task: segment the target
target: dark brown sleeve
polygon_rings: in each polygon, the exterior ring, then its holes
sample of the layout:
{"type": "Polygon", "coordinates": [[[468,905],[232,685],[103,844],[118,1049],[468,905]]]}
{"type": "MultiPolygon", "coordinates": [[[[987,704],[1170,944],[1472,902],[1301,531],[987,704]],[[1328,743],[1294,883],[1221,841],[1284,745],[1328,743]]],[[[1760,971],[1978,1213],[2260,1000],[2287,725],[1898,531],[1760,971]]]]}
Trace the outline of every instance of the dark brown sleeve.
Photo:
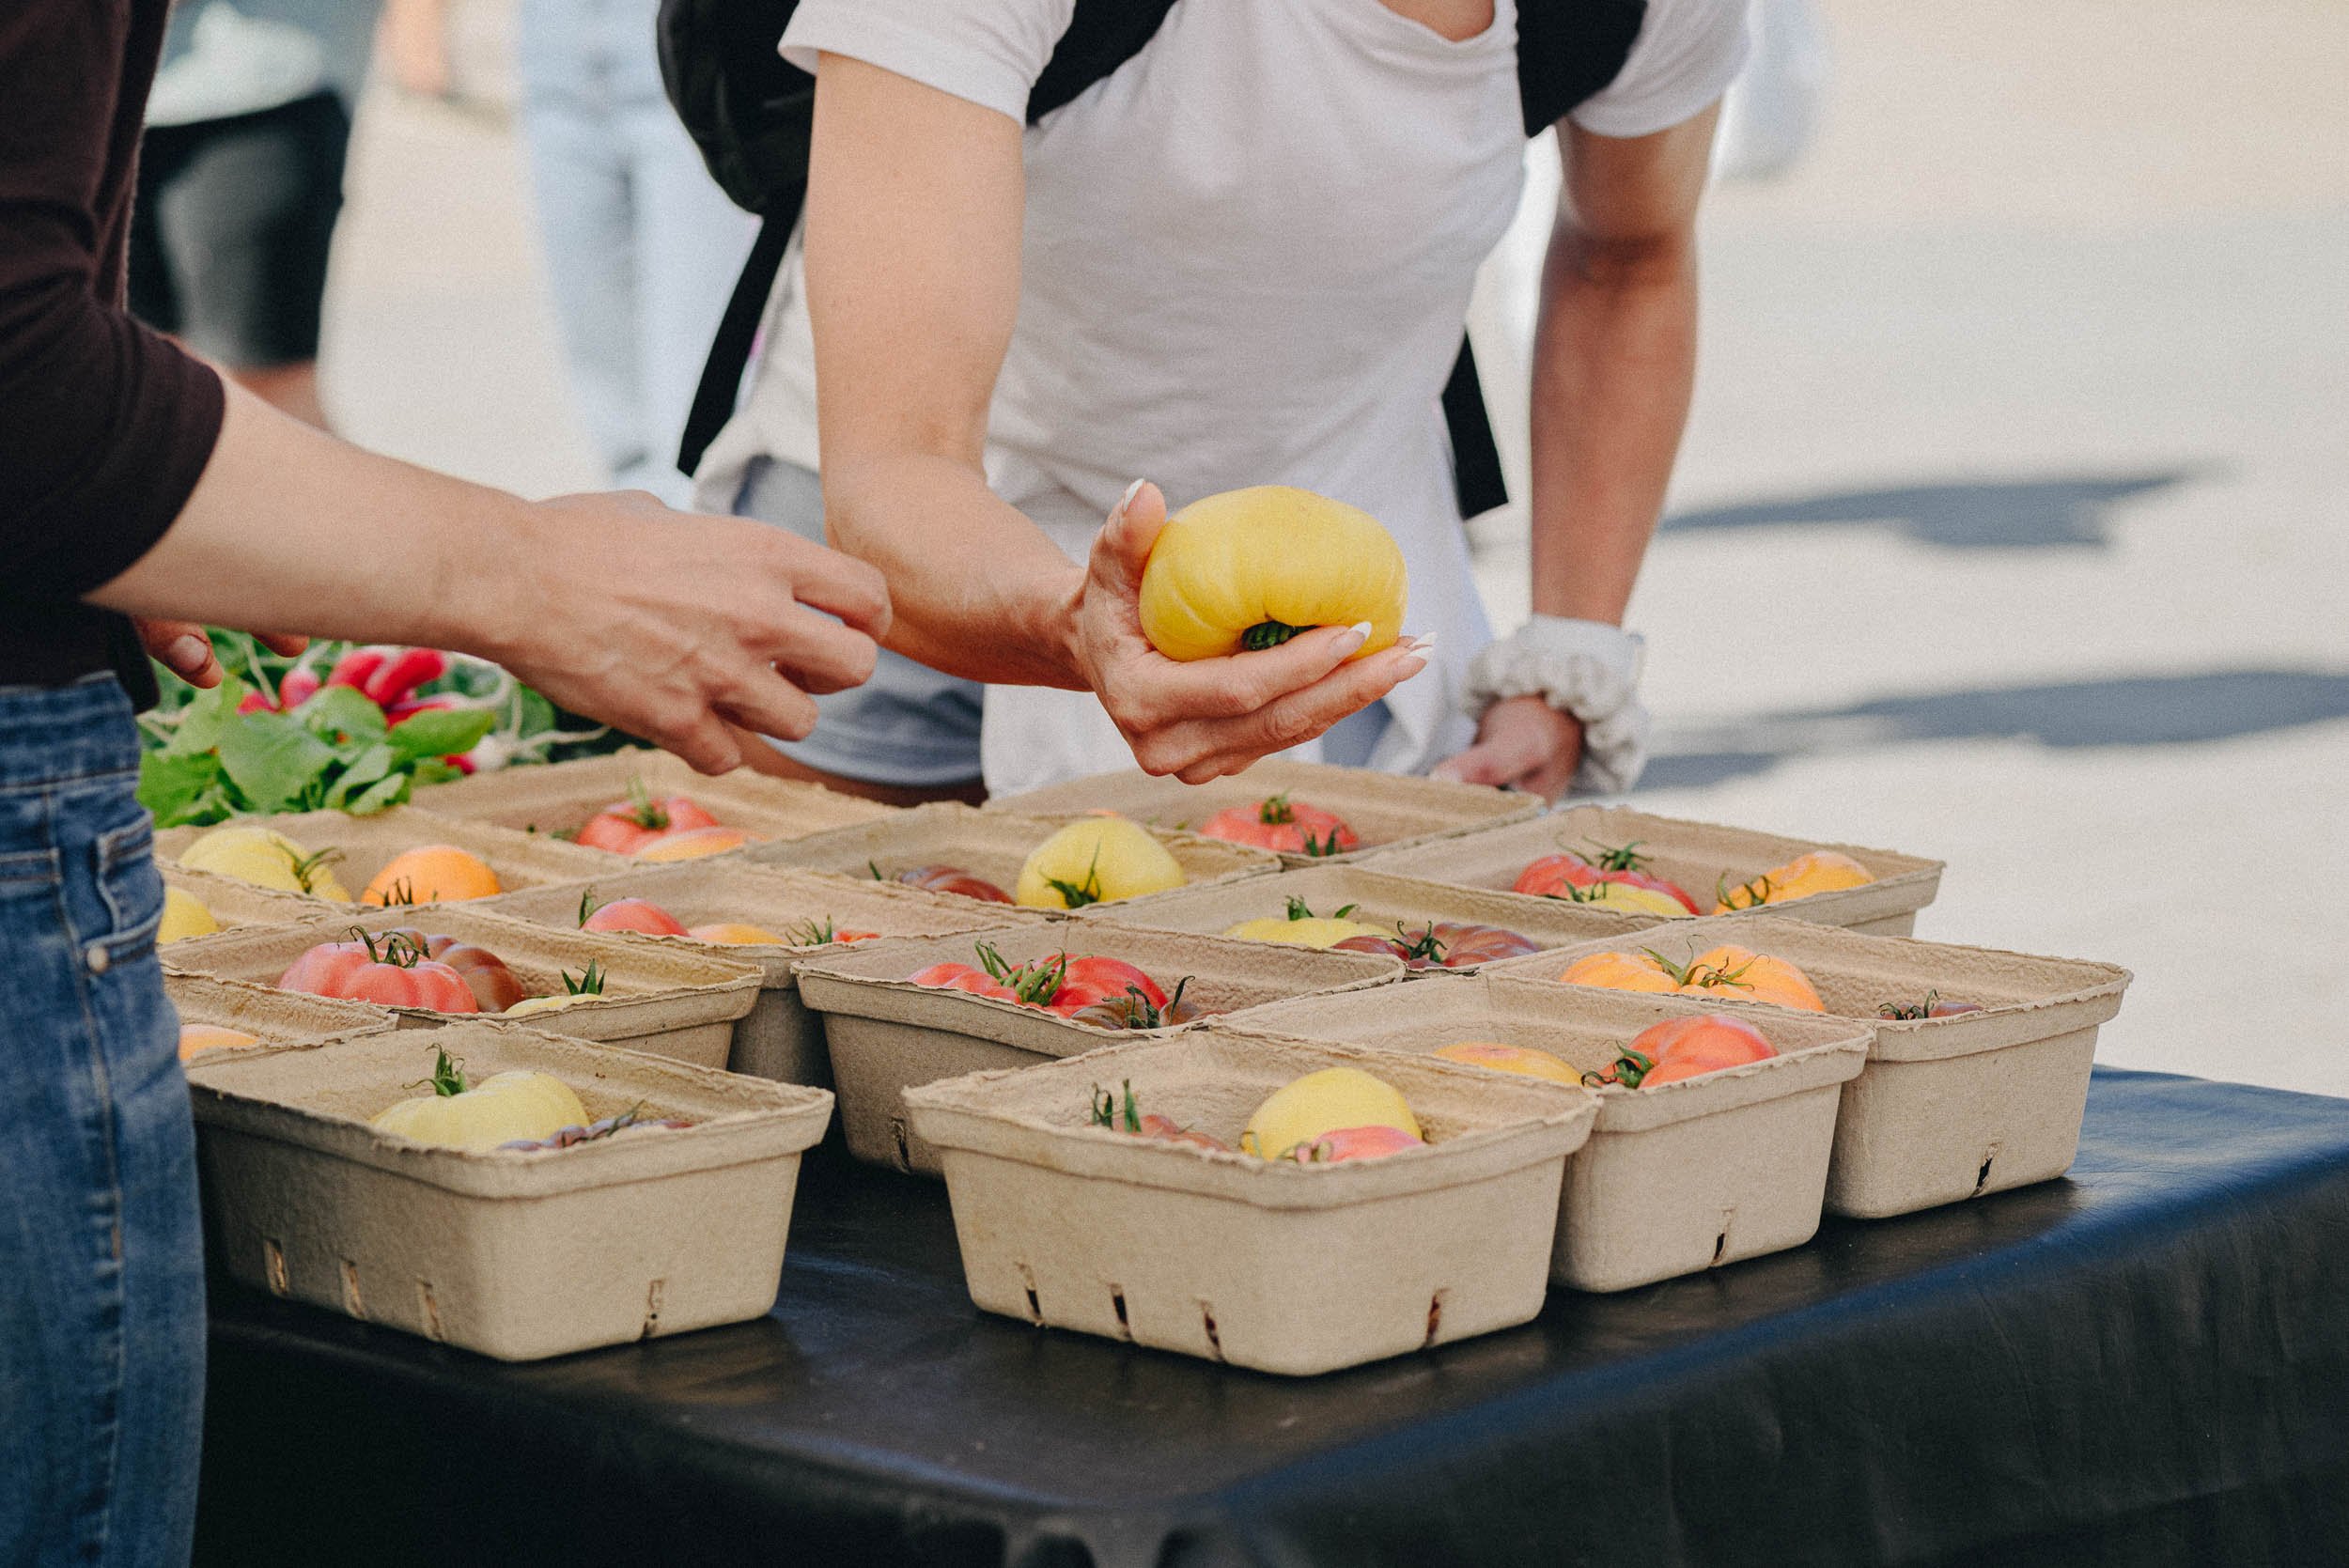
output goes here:
{"type": "Polygon", "coordinates": [[[118,214],[103,211],[127,175],[111,149],[135,133],[152,56],[134,62],[135,102],[124,95],[129,6],[79,0],[14,0],[0,8],[0,551],[13,597],[73,599],[126,570],[169,528],[203,471],[220,429],[225,397],[215,373],[129,318],[120,307],[118,214]]]}

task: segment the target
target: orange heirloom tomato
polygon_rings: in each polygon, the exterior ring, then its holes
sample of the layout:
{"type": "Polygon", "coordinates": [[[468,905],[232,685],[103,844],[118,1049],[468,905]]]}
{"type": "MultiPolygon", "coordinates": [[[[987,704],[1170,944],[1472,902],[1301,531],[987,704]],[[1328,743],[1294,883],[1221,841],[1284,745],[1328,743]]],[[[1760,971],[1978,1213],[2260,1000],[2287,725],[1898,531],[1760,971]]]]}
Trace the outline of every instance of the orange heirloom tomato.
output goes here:
{"type": "Polygon", "coordinates": [[[720,826],[703,826],[691,828],[676,828],[657,835],[632,853],[640,861],[661,862],[689,860],[728,852],[754,841],[754,836],[740,829],[720,826]]]}
{"type": "Polygon", "coordinates": [[[1639,1087],[1650,1087],[1775,1057],[1776,1049],[1757,1029],[1743,1020],[1719,1014],[1672,1019],[1649,1027],[1633,1039],[1628,1050],[1644,1054],[1657,1063],[1640,1079],[1639,1087]]]}
{"type": "Polygon", "coordinates": [[[1710,996],[1763,1001],[1804,1011],[1825,1012],[1823,1001],[1801,970],[1786,960],[1764,956],[1739,947],[1722,945],[1681,965],[1650,949],[1636,955],[1610,952],[1593,955],[1577,961],[1559,976],[1560,982],[1631,991],[1710,996]]]}
{"type": "Polygon", "coordinates": [[[1670,994],[1681,989],[1680,982],[1652,956],[1605,951],[1577,960],[1557,977],[1563,983],[1629,991],[1670,994]]]}
{"type": "Polygon", "coordinates": [[[182,1024],[178,1048],[180,1061],[186,1062],[209,1050],[241,1048],[259,1045],[258,1038],[249,1033],[226,1027],[198,1024],[182,1024]]]}
{"type": "Polygon", "coordinates": [[[1812,895],[1865,885],[1875,880],[1874,875],[1853,858],[1832,850],[1820,850],[1804,854],[1745,883],[1730,888],[1723,878],[1714,913],[1720,914],[1769,905],[1775,906],[1812,895]]]}
{"type": "Polygon", "coordinates": [[[444,845],[430,845],[405,851],[385,864],[369,882],[362,895],[362,903],[380,907],[472,899],[495,895],[503,890],[494,871],[478,858],[459,848],[444,845]]]}
{"type": "Polygon", "coordinates": [[[1358,508],[1289,486],[1258,486],[1205,497],[1173,515],[1156,540],[1141,583],[1139,612],[1143,631],[1155,649],[1172,660],[1190,660],[1275,646],[1301,629],[1369,622],[1372,632],[1354,659],[1376,653],[1397,641],[1406,606],[1407,572],[1402,551],[1382,524],[1358,508]]]}

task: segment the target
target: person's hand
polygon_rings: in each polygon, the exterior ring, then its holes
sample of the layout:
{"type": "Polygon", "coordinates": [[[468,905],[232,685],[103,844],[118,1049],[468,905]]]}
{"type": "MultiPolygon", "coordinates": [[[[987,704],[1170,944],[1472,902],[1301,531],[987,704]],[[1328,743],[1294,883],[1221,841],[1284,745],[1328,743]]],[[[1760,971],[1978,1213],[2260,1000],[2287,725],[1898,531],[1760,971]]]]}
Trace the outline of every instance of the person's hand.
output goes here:
{"type": "Polygon", "coordinates": [[[1583,735],[1581,722],[1553,708],[1538,694],[1506,699],[1491,704],[1482,718],[1475,745],[1432,768],[1432,776],[1461,782],[1517,788],[1555,800],[1569,787],[1580,759],[1583,735]]]}
{"type": "MultiPolygon", "coordinates": [[[[146,651],[188,684],[204,691],[220,685],[225,675],[204,626],[194,622],[141,618],[133,622],[146,651]]],[[[254,633],[263,645],[285,657],[296,657],[309,645],[307,637],[270,633],[254,633]]]]}
{"type": "Polygon", "coordinates": [[[1406,639],[1366,659],[1346,662],[1368,636],[1368,627],[1321,627],[1301,633],[1274,648],[1189,661],[1171,660],[1152,647],[1141,630],[1139,587],[1150,551],[1166,520],[1164,497],[1154,485],[1142,484],[1112,514],[1094,545],[1075,611],[1076,661],[1146,772],[1195,784],[1242,770],[1262,757],[1311,739],[1424,668],[1431,639],[1406,639]]]}
{"type": "Polygon", "coordinates": [[[644,492],[568,496],[535,505],[534,547],[509,576],[477,582],[478,601],[460,613],[448,644],[492,657],[555,703],[660,744],[708,774],[740,766],[743,746],[728,725],[790,740],[805,737],[817,720],[810,694],[856,687],[869,677],[891,614],[885,582],[872,566],[775,528],[746,520],[677,513],[644,492]]]}

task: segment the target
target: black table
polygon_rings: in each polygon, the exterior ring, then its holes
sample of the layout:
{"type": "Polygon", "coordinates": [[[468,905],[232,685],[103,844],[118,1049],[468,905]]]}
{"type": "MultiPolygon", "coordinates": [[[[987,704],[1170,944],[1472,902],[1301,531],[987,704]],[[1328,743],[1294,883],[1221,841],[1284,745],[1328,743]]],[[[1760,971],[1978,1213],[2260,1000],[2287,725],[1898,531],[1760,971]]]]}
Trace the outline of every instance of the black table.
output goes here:
{"type": "Polygon", "coordinates": [[[2264,1563],[2349,1560],[2349,1103],[2159,1075],[2098,1071],[2078,1163],[2069,1179],[1890,1222],[1829,1222],[1809,1248],[1610,1297],[1555,1293],[1535,1325],[1315,1380],[1285,1380],[980,1315],[964,1294],[943,1188],[826,1158],[810,1161],[775,1313],[756,1323],[526,1366],[507,1366],[221,1283],[216,1291],[199,1560],[222,1564],[384,1562],[1146,1565],[1733,1562],[2264,1563]]]}

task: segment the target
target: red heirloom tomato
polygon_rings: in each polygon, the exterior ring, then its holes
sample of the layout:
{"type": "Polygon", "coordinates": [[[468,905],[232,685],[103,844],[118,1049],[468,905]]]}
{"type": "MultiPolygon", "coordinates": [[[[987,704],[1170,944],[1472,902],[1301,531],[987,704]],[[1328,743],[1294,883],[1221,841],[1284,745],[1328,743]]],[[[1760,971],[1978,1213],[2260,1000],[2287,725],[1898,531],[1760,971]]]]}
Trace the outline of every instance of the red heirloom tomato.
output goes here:
{"type": "Polygon", "coordinates": [[[1233,806],[1215,813],[1197,830],[1201,835],[1294,854],[1325,857],[1359,848],[1359,837],[1342,818],[1325,809],[1291,801],[1284,791],[1250,806],[1233,806]]]}
{"type": "Polygon", "coordinates": [[[1628,1088],[1653,1087],[1771,1058],[1779,1053],[1758,1029],[1742,1019],[1716,1014],[1672,1018],[1651,1026],[1634,1037],[1607,1072],[1585,1077],[1585,1082],[1619,1082],[1628,1088]]]}
{"type": "Polygon", "coordinates": [[[449,965],[432,960],[409,933],[392,932],[375,938],[354,927],[354,940],[317,945],[301,955],[279,978],[277,987],[310,994],[442,1012],[471,1014],[483,1010],[464,977],[449,965]]]}
{"type": "Polygon", "coordinates": [[[580,929],[602,933],[631,932],[652,935],[686,936],[689,928],[661,907],[642,897],[625,897],[606,903],[597,902],[592,888],[583,894],[579,916],[580,929]]]}
{"type": "Polygon", "coordinates": [[[630,799],[605,806],[579,831],[576,840],[580,845],[631,856],[661,835],[672,831],[719,826],[717,818],[683,794],[655,800],[640,779],[632,783],[630,799]]]}
{"type": "Polygon", "coordinates": [[[1110,957],[1085,956],[1066,959],[1061,986],[1049,1003],[1053,1010],[1068,1014],[1097,1001],[1126,997],[1129,990],[1137,991],[1152,1007],[1162,1009],[1168,1005],[1167,996],[1146,972],[1129,963],[1110,957]]]}
{"type": "Polygon", "coordinates": [[[1639,854],[1637,841],[1617,847],[1593,846],[1594,859],[1568,850],[1542,857],[1526,865],[1511,891],[1539,896],[1560,896],[1564,887],[1587,888],[1601,882],[1619,882],[1665,893],[1692,914],[1700,912],[1693,897],[1679,886],[1644,871],[1648,857],[1639,854]]]}
{"type": "Polygon", "coordinates": [[[975,995],[991,996],[1008,1000],[1013,998],[1012,991],[985,971],[972,966],[957,962],[943,962],[929,966],[907,978],[911,984],[926,987],[962,990],[975,995]]]}
{"type": "Polygon", "coordinates": [[[1012,904],[1012,897],[1000,887],[958,867],[932,864],[913,867],[899,873],[893,878],[883,877],[876,864],[870,866],[875,880],[894,880],[926,891],[952,894],[992,903],[1012,904]]]}
{"type": "Polygon", "coordinates": [[[1518,933],[1496,926],[1466,923],[1438,922],[1416,924],[1398,924],[1395,937],[1369,936],[1349,938],[1333,944],[1332,950],[1389,955],[1401,958],[1408,970],[1467,967],[1539,951],[1537,943],[1518,933]]]}
{"type": "Polygon", "coordinates": [[[483,1012],[502,1014],[529,994],[503,959],[490,950],[443,934],[426,934],[410,927],[385,933],[401,937],[423,948],[426,957],[453,969],[465,982],[483,1012]]]}

